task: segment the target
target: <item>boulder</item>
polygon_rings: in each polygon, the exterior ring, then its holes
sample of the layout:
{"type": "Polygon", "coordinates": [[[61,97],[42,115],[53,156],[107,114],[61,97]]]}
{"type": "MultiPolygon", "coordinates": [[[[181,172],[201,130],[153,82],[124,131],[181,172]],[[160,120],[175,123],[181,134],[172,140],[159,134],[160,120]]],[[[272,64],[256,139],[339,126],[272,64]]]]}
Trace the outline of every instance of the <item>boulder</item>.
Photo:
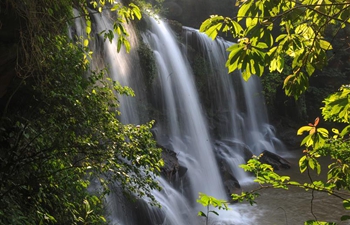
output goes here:
{"type": "Polygon", "coordinates": [[[164,165],[161,170],[161,175],[170,181],[175,179],[176,175],[178,175],[178,177],[183,177],[187,171],[187,168],[179,164],[177,156],[175,152],[162,146],[158,145],[158,147],[162,149],[162,158],[164,162],[164,165]]]}
{"type": "Polygon", "coordinates": [[[260,158],[260,162],[271,165],[274,169],[275,170],[287,169],[291,168],[291,164],[288,161],[274,153],[264,150],[261,154],[260,158]]]}
{"type": "Polygon", "coordinates": [[[253,154],[247,145],[243,143],[227,140],[220,140],[222,141],[217,141],[215,144],[215,148],[216,154],[220,157],[222,157],[222,153],[220,152],[228,152],[233,151],[238,155],[239,155],[244,158],[245,161],[248,161],[251,157],[252,159],[253,154]]]}
{"type": "Polygon", "coordinates": [[[238,181],[235,177],[230,169],[230,168],[226,163],[225,161],[221,161],[220,170],[223,181],[224,186],[227,194],[230,200],[232,194],[237,194],[241,192],[241,187],[238,181]]]}

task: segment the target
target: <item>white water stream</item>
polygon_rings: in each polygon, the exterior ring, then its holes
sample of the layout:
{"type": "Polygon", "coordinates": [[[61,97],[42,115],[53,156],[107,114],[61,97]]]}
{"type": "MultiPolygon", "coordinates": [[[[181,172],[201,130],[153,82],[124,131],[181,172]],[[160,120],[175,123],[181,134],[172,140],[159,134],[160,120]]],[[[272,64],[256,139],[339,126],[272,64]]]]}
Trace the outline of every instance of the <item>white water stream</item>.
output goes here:
{"type": "Polygon", "coordinates": [[[200,191],[218,198],[225,198],[226,195],[212,148],[212,142],[209,135],[205,119],[201,108],[193,78],[193,74],[187,60],[183,55],[173,35],[170,30],[164,22],[150,19],[151,27],[148,32],[144,35],[144,39],[155,53],[158,70],[158,78],[160,82],[164,96],[164,112],[167,116],[168,123],[162,123],[162,127],[157,131],[161,133],[168,131],[171,147],[177,154],[180,164],[187,168],[187,176],[189,180],[189,193],[179,195],[177,190],[173,190],[164,183],[165,191],[163,195],[168,200],[163,203],[167,209],[166,212],[173,214],[171,224],[198,224],[198,218],[195,217],[197,212],[192,209],[188,209],[188,205],[193,205],[200,191]],[[177,197],[169,201],[169,192],[177,197]],[[181,221],[184,214],[187,221],[181,221]]]}

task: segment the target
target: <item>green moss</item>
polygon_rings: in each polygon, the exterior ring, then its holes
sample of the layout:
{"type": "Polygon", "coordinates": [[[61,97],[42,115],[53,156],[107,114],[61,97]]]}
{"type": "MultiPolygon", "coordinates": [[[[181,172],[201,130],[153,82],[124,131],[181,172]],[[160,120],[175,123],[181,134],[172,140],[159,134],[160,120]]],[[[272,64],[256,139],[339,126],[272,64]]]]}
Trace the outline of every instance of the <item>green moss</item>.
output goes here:
{"type": "Polygon", "coordinates": [[[156,73],[156,65],[154,56],[153,52],[148,45],[147,45],[142,42],[141,42],[139,46],[137,51],[139,56],[140,62],[141,67],[145,78],[146,80],[147,88],[149,91],[151,87],[156,73]]]}
{"type": "Polygon", "coordinates": [[[196,83],[197,88],[200,93],[203,93],[206,88],[207,82],[208,77],[209,79],[209,72],[210,70],[209,65],[204,57],[197,53],[194,57],[192,65],[193,71],[195,77],[196,83]]]}

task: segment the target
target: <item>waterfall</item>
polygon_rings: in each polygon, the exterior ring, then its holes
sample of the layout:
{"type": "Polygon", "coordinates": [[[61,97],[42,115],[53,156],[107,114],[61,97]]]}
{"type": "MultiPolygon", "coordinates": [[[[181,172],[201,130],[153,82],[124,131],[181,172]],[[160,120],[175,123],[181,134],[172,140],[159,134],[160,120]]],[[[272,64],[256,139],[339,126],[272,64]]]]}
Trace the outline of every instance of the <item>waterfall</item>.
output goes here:
{"type": "Polygon", "coordinates": [[[248,145],[253,154],[259,154],[262,150],[266,149],[270,151],[275,151],[275,144],[270,143],[274,130],[268,123],[267,113],[265,105],[265,101],[262,94],[262,89],[260,81],[258,77],[252,76],[248,81],[244,81],[238,70],[231,74],[227,74],[227,68],[224,66],[228,56],[226,49],[234,43],[225,40],[220,37],[214,41],[204,34],[195,29],[184,27],[186,43],[195,43],[203,55],[209,65],[209,73],[207,74],[210,80],[210,86],[208,87],[211,98],[209,109],[213,111],[211,114],[215,114],[215,119],[219,121],[214,124],[216,128],[216,140],[232,141],[239,142],[243,145],[248,145]]]}
{"type": "MultiPolygon", "coordinates": [[[[146,101],[145,96],[144,89],[139,86],[140,84],[144,83],[141,70],[140,61],[138,57],[137,49],[139,44],[134,28],[128,24],[124,25],[129,35],[128,39],[132,47],[129,53],[126,52],[125,48],[121,48],[120,52],[117,51],[117,41],[115,37],[111,44],[109,40],[104,41],[102,37],[98,35],[96,37],[95,45],[95,50],[98,54],[98,57],[95,57],[95,61],[97,61],[97,65],[92,65],[96,67],[107,66],[110,77],[113,81],[117,81],[123,86],[131,87],[135,93],[135,97],[122,96],[117,96],[121,106],[119,109],[121,113],[120,119],[122,123],[127,124],[131,123],[134,124],[138,124],[148,122],[148,116],[146,111],[141,111],[139,107],[142,102],[146,101]]],[[[92,14],[93,26],[93,30],[98,34],[106,30],[113,30],[113,14],[110,14],[108,11],[101,14],[95,13],[92,14]]]]}
{"type": "Polygon", "coordinates": [[[215,115],[210,118],[212,126],[215,128],[213,135],[217,154],[241,185],[252,180],[237,166],[244,163],[252,154],[259,155],[264,149],[273,152],[286,150],[284,146],[275,136],[275,129],[268,123],[267,112],[261,86],[260,79],[253,75],[248,81],[244,81],[239,71],[237,71],[231,74],[227,74],[227,68],[224,66],[228,56],[226,49],[234,43],[225,40],[219,37],[214,41],[204,34],[193,28],[184,27],[184,38],[189,48],[196,49],[204,59],[208,67],[206,75],[208,80],[208,84],[205,98],[211,100],[207,104],[207,115],[215,115]]]}
{"type": "MultiPolygon", "coordinates": [[[[112,79],[132,88],[135,92],[136,97],[120,96],[121,121],[125,123],[140,124],[153,119],[157,120],[154,131],[157,142],[175,153],[180,165],[186,171],[181,177],[177,174],[175,181],[160,176],[158,180],[164,190],[152,193],[163,207],[160,209],[147,205],[145,201],[132,203],[122,195],[117,185],[106,199],[111,224],[139,225],[144,224],[183,225],[188,224],[195,225],[203,224],[203,220],[196,215],[199,210],[206,211],[196,200],[200,191],[220,199],[227,199],[233,188],[237,189],[252,179],[237,166],[244,163],[253,154],[258,154],[266,149],[273,152],[284,146],[274,137],[273,127],[269,125],[263,98],[261,94],[261,85],[258,77],[253,77],[247,82],[243,81],[238,71],[228,75],[225,66],[227,55],[226,48],[233,43],[220,39],[213,41],[203,34],[194,29],[186,27],[183,29],[185,45],[181,45],[166,23],[160,19],[147,18],[149,28],[141,32],[142,40],[153,51],[157,68],[157,72],[152,84],[152,94],[147,93],[137,51],[138,42],[133,27],[128,26],[132,49],[128,55],[124,50],[118,53],[116,47],[116,42],[103,41],[98,34],[103,30],[112,29],[111,16],[105,13],[93,15],[93,30],[96,34],[94,45],[97,56],[97,62],[93,67],[107,66],[112,79]],[[191,51],[200,52],[203,65],[202,87],[198,87],[198,80],[192,68],[194,58],[191,51]],[[159,111],[154,119],[146,109],[150,104],[159,111]],[[154,99],[148,99],[150,95],[154,99]]],[[[220,217],[210,216],[211,224],[252,224],[255,218],[239,206],[231,205],[232,210],[225,212],[220,211],[220,217]]],[[[84,26],[79,22],[79,27],[84,26]]]]}
{"type": "Polygon", "coordinates": [[[162,87],[166,87],[163,91],[165,103],[164,111],[169,119],[170,123],[165,126],[170,130],[169,135],[171,142],[171,147],[177,152],[179,152],[178,157],[181,163],[187,167],[194,197],[196,198],[199,191],[205,192],[209,194],[216,194],[220,193],[221,198],[225,197],[222,190],[224,189],[220,181],[220,177],[215,160],[207,125],[201,107],[194,82],[192,72],[186,59],[182,54],[176,41],[174,36],[164,22],[151,19],[152,27],[145,36],[145,40],[148,42],[155,53],[159,70],[158,76],[162,87]],[[216,183],[212,186],[208,183],[216,183]]]}
{"type": "MultiPolygon", "coordinates": [[[[170,224],[197,224],[198,218],[192,218],[196,213],[193,209],[189,211],[186,204],[193,204],[198,196],[199,191],[221,198],[226,198],[225,191],[223,186],[213,150],[212,142],[204,115],[202,110],[193,78],[193,73],[186,58],[182,53],[176,40],[170,30],[164,22],[150,19],[151,27],[143,36],[145,41],[149,44],[155,54],[158,70],[158,79],[162,88],[164,106],[163,110],[166,115],[166,121],[160,122],[160,126],[158,133],[168,133],[170,148],[174,150],[177,154],[180,164],[187,168],[187,177],[189,181],[189,190],[180,196],[175,189],[170,192],[178,196],[167,202],[163,202],[164,206],[169,208],[168,212],[175,213],[180,208],[179,214],[175,217],[183,217],[184,214],[189,221],[178,222],[170,224]],[[173,208],[174,205],[180,207],[173,208]]],[[[165,193],[164,197],[169,198],[168,194],[165,193]]],[[[167,193],[169,187],[164,189],[167,193]]]]}

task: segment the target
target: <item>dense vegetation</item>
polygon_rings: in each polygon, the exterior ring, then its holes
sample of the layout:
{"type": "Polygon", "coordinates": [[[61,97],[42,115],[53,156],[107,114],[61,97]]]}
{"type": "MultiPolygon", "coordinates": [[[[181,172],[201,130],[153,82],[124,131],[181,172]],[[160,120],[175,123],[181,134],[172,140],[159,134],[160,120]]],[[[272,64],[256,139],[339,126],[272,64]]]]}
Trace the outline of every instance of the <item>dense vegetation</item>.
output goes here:
{"type": "MultiPolygon", "coordinates": [[[[118,118],[118,100],[115,93],[133,95],[133,91],[109,79],[107,70],[92,71],[89,66],[93,53],[89,48],[91,28],[90,12],[98,13],[105,9],[117,13],[114,30],[104,32],[105,39],[118,38],[118,49],[123,47],[130,48],[123,22],[141,18],[140,9],[129,0],[127,8],[113,1],[93,1],[89,4],[82,0],[25,0],[21,1],[5,0],[0,3],[0,61],[1,65],[0,86],[0,197],[0,224],[102,224],[106,222],[103,206],[103,198],[113,184],[123,187],[126,193],[138,197],[148,197],[151,203],[156,204],[154,197],[150,194],[151,190],[160,188],[154,179],[159,173],[162,163],[160,150],[153,139],[151,132],[152,122],[136,127],[132,125],[121,124],[118,118]],[[68,38],[68,28],[74,21],[73,8],[78,9],[86,21],[86,37],[68,38]]],[[[316,0],[295,1],[271,0],[239,1],[241,8],[227,7],[225,12],[237,12],[237,18],[214,16],[204,22],[201,29],[214,38],[220,32],[231,33],[238,43],[230,48],[231,54],[227,65],[229,70],[242,69],[246,80],[252,74],[268,74],[266,94],[275,95],[276,87],[283,85],[288,94],[300,99],[303,93],[309,91],[319,98],[322,94],[319,88],[312,89],[312,81],[326,77],[336,81],[323,88],[330,92],[329,86],[344,84],[337,92],[324,99],[325,106],[321,109],[324,120],[339,122],[341,129],[332,129],[333,135],[326,128],[319,128],[319,120],[301,128],[297,134],[308,133],[302,143],[305,155],[300,160],[301,172],[312,170],[320,171],[319,156],[330,156],[333,160],[328,169],[328,180],[300,184],[287,177],[278,175],[271,167],[260,163],[257,157],[249,162],[244,168],[255,173],[263,188],[268,187],[286,188],[294,186],[315,191],[323,191],[336,195],[338,190],[349,192],[350,173],[349,164],[349,87],[345,82],[349,68],[349,59],[346,51],[348,36],[350,2],[340,0],[316,0]],[[329,60],[332,68],[322,70],[329,60]],[[335,54],[328,54],[332,48],[337,50],[335,54]]],[[[200,13],[232,2],[223,1],[219,4],[206,0],[199,2],[190,1],[178,1],[195,12],[180,16],[173,1],[166,1],[169,7],[168,15],[180,20],[195,18],[191,23],[196,26],[204,15],[200,13]]],[[[200,215],[209,216],[209,206],[220,207],[225,203],[203,193],[201,203],[207,206],[208,211],[200,215]]],[[[256,190],[234,196],[237,200],[247,199],[253,203],[256,190]]],[[[349,198],[341,201],[346,209],[350,208],[349,198]]],[[[269,101],[274,102],[274,97],[270,95],[269,101]]],[[[147,68],[151,75],[154,68],[147,68]]]]}
{"type": "Polygon", "coordinates": [[[147,196],[151,203],[156,203],[149,190],[160,188],[154,179],[162,167],[161,153],[154,140],[150,131],[152,122],[137,128],[133,125],[121,124],[118,119],[118,100],[115,93],[133,95],[133,91],[109,79],[107,70],[91,71],[89,67],[92,53],[88,47],[91,29],[88,10],[97,13],[106,7],[118,13],[114,32],[106,31],[108,38],[113,38],[113,32],[118,34],[120,46],[128,44],[122,22],[141,17],[139,8],[133,4],[125,7],[111,1],[105,5],[105,1],[96,2],[89,6],[83,1],[55,0],[51,1],[41,0],[32,0],[16,1],[9,0],[1,2],[0,11],[2,29],[1,47],[11,53],[7,56],[2,55],[1,62],[6,68],[1,78],[3,92],[1,93],[0,146],[0,224],[101,224],[106,222],[103,206],[103,197],[108,191],[111,185],[117,185],[123,187],[127,195],[139,197],[147,196]],[[76,37],[74,42],[68,36],[68,25],[73,23],[73,7],[79,10],[87,21],[86,38],[76,37]]]}
{"type": "MultiPolygon", "coordinates": [[[[350,23],[350,2],[335,0],[314,0],[294,1],[272,0],[247,0],[237,1],[239,8],[236,16],[232,18],[215,15],[203,22],[201,30],[214,39],[220,32],[227,32],[237,39],[237,43],[229,48],[230,55],[226,65],[229,71],[240,69],[244,78],[248,79],[253,74],[269,76],[276,77],[280,80],[284,79],[283,86],[286,94],[297,99],[309,88],[310,77],[315,74],[337,79],[348,76],[349,68],[349,55],[341,51],[341,56],[334,56],[337,52],[330,53],[334,45],[348,46],[348,30],[350,23]],[[334,68],[324,69],[329,61],[334,68]],[[342,40],[338,44],[335,40],[342,40]]],[[[275,173],[271,165],[263,164],[259,161],[261,156],[256,156],[246,164],[241,166],[246,170],[255,173],[257,182],[262,186],[258,190],[266,188],[280,188],[287,189],[291,186],[295,186],[305,190],[311,190],[311,196],[316,191],[325,192],[339,198],[345,209],[350,209],[349,184],[350,171],[349,167],[350,145],[349,139],[350,127],[349,123],[350,91],[348,83],[333,82],[340,88],[336,92],[323,99],[322,115],[324,120],[332,122],[332,127],[341,127],[329,130],[321,127],[319,118],[298,130],[297,135],[306,134],[301,143],[304,153],[299,162],[300,172],[309,175],[311,170],[315,170],[317,174],[321,173],[320,157],[330,157],[333,161],[322,170],[327,170],[327,180],[314,180],[310,178],[310,182],[303,184],[293,180],[293,178],[275,173]]],[[[255,198],[259,195],[256,189],[242,194],[232,196],[234,200],[247,200],[253,204],[255,198]]],[[[304,224],[335,224],[331,222],[319,221],[313,212],[314,217],[304,224]]],[[[350,220],[350,215],[343,215],[341,220],[350,220]]],[[[271,88],[278,86],[270,83],[271,88]]],[[[345,78],[340,80],[348,82],[345,78]]]]}

